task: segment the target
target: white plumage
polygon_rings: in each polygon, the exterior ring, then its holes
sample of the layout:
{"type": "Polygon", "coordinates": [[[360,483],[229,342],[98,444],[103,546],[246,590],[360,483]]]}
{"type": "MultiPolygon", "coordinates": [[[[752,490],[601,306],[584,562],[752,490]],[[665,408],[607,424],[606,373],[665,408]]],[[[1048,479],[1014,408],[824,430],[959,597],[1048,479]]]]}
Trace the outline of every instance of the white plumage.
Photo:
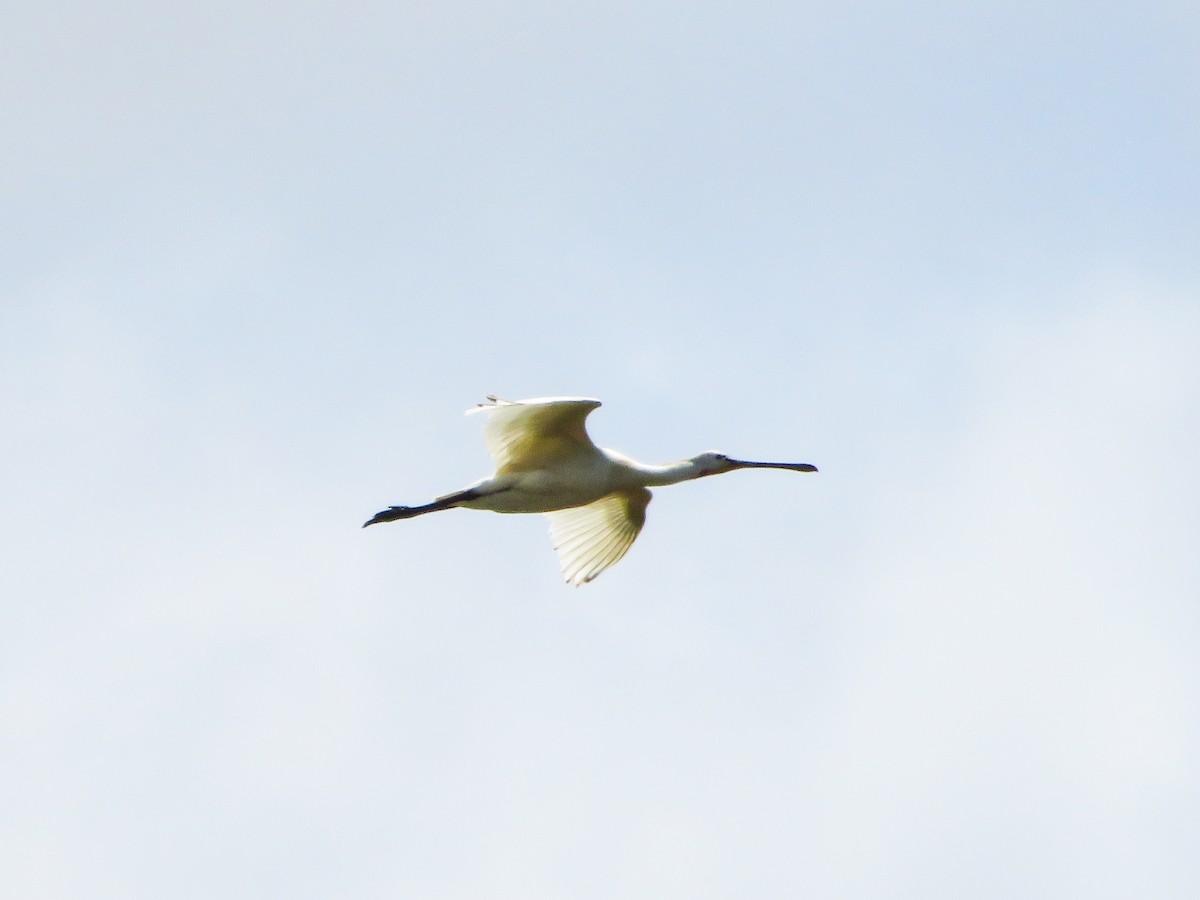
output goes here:
{"type": "Polygon", "coordinates": [[[767,463],[736,460],[714,451],[664,466],[644,465],[614,451],[597,447],[586,433],[586,418],[601,402],[591,398],[543,398],[510,402],[489,395],[488,401],[467,412],[485,414],[484,440],[495,467],[494,475],[419,507],[392,506],[375,515],[363,527],[456,507],[489,510],[502,513],[543,513],[549,517],[551,534],[566,581],[579,585],[589,582],[624,556],[642,529],[651,494],[647,487],[671,484],[741,468],[772,468],[811,472],[817,469],[806,463],[767,463]]]}

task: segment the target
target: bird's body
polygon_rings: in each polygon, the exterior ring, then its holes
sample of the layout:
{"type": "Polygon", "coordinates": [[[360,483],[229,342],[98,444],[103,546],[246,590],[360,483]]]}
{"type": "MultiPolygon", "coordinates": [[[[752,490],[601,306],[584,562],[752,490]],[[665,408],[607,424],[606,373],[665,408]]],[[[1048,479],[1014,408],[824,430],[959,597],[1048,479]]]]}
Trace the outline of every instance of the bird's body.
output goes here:
{"type": "Polygon", "coordinates": [[[757,463],[731,459],[722,454],[710,453],[662,466],[643,465],[615,451],[597,447],[588,436],[584,420],[601,402],[588,398],[547,398],[509,402],[489,395],[489,402],[467,411],[487,414],[483,438],[495,464],[495,475],[419,507],[393,506],[375,515],[365,526],[457,507],[508,513],[544,513],[551,519],[551,533],[567,580],[578,585],[588,582],[624,556],[643,526],[651,488],[742,468],[775,468],[816,472],[816,467],[801,463],[757,463]]]}
{"type": "Polygon", "coordinates": [[[458,505],[466,508],[486,510],[502,513],[546,513],[586,505],[622,487],[634,486],[621,477],[628,472],[601,449],[599,454],[583,458],[566,460],[552,468],[543,468],[497,474],[490,478],[482,479],[470,487],[483,493],[475,499],[467,500],[458,505]]]}

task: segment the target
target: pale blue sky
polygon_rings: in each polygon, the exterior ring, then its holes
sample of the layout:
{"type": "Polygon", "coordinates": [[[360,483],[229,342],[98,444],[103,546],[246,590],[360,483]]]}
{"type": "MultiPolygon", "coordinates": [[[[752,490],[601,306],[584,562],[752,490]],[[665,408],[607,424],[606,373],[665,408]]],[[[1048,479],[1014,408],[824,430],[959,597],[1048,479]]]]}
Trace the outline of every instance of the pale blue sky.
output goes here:
{"type": "Polygon", "coordinates": [[[620,3],[88,4],[16,1],[0,12],[0,188],[0,438],[6,463],[0,525],[0,895],[27,898],[879,898],[1193,898],[1200,890],[1200,532],[1200,13],[1189,3],[823,4],[620,3]],[[376,508],[426,500],[487,474],[478,422],[460,413],[486,394],[599,396],[593,438],[651,463],[707,451],[818,463],[819,476],[748,472],[656,491],[645,531],[625,561],[579,591],[562,585],[543,519],[457,511],[360,531],[376,508]]]}

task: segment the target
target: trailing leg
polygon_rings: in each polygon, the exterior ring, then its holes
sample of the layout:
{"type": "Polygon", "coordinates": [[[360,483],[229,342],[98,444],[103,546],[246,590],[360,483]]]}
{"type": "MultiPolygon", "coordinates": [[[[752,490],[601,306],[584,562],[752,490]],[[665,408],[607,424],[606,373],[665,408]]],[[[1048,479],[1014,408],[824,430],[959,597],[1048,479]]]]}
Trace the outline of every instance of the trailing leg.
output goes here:
{"type": "Polygon", "coordinates": [[[405,506],[391,506],[377,513],[369,520],[363,524],[364,528],[374,524],[410,518],[420,515],[456,507],[461,503],[497,491],[489,491],[474,487],[441,497],[427,504],[413,507],[405,506]]]}
{"type": "Polygon", "coordinates": [[[416,507],[398,506],[391,506],[387,509],[376,513],[371,519],[364,523],[362,527],[366,527],[375,524],[409,518],[426,513],[449,508],[452,507],[435,501],[432,503],[416,507]]]}

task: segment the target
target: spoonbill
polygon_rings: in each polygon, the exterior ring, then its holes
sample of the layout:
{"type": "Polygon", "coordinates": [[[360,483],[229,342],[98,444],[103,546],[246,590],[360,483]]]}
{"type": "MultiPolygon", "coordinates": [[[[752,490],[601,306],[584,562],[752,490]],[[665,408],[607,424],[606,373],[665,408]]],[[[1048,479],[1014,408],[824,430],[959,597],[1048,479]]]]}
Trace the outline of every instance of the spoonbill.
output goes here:
{"type": "Polygon", "coordinates": [[[485,414],[484,441],[495,466],[495,475],[420,506],[391,506],[375,514],[363,527],[457,507],[507,513],[543,513],[549,517],[551,535],[566,581],[578,586],[591,581],[625,555],[643,527],[652,488],[741,469],[756,468],[817,472],[812,464],[744,461],[712,451],[666,465],[644,465],[618,452],[596,446],[588,436],[584,420],[602,403],[592,398],[557,397],[510,401],[487,395],[487,401],[466,412],[485,414]]]}

